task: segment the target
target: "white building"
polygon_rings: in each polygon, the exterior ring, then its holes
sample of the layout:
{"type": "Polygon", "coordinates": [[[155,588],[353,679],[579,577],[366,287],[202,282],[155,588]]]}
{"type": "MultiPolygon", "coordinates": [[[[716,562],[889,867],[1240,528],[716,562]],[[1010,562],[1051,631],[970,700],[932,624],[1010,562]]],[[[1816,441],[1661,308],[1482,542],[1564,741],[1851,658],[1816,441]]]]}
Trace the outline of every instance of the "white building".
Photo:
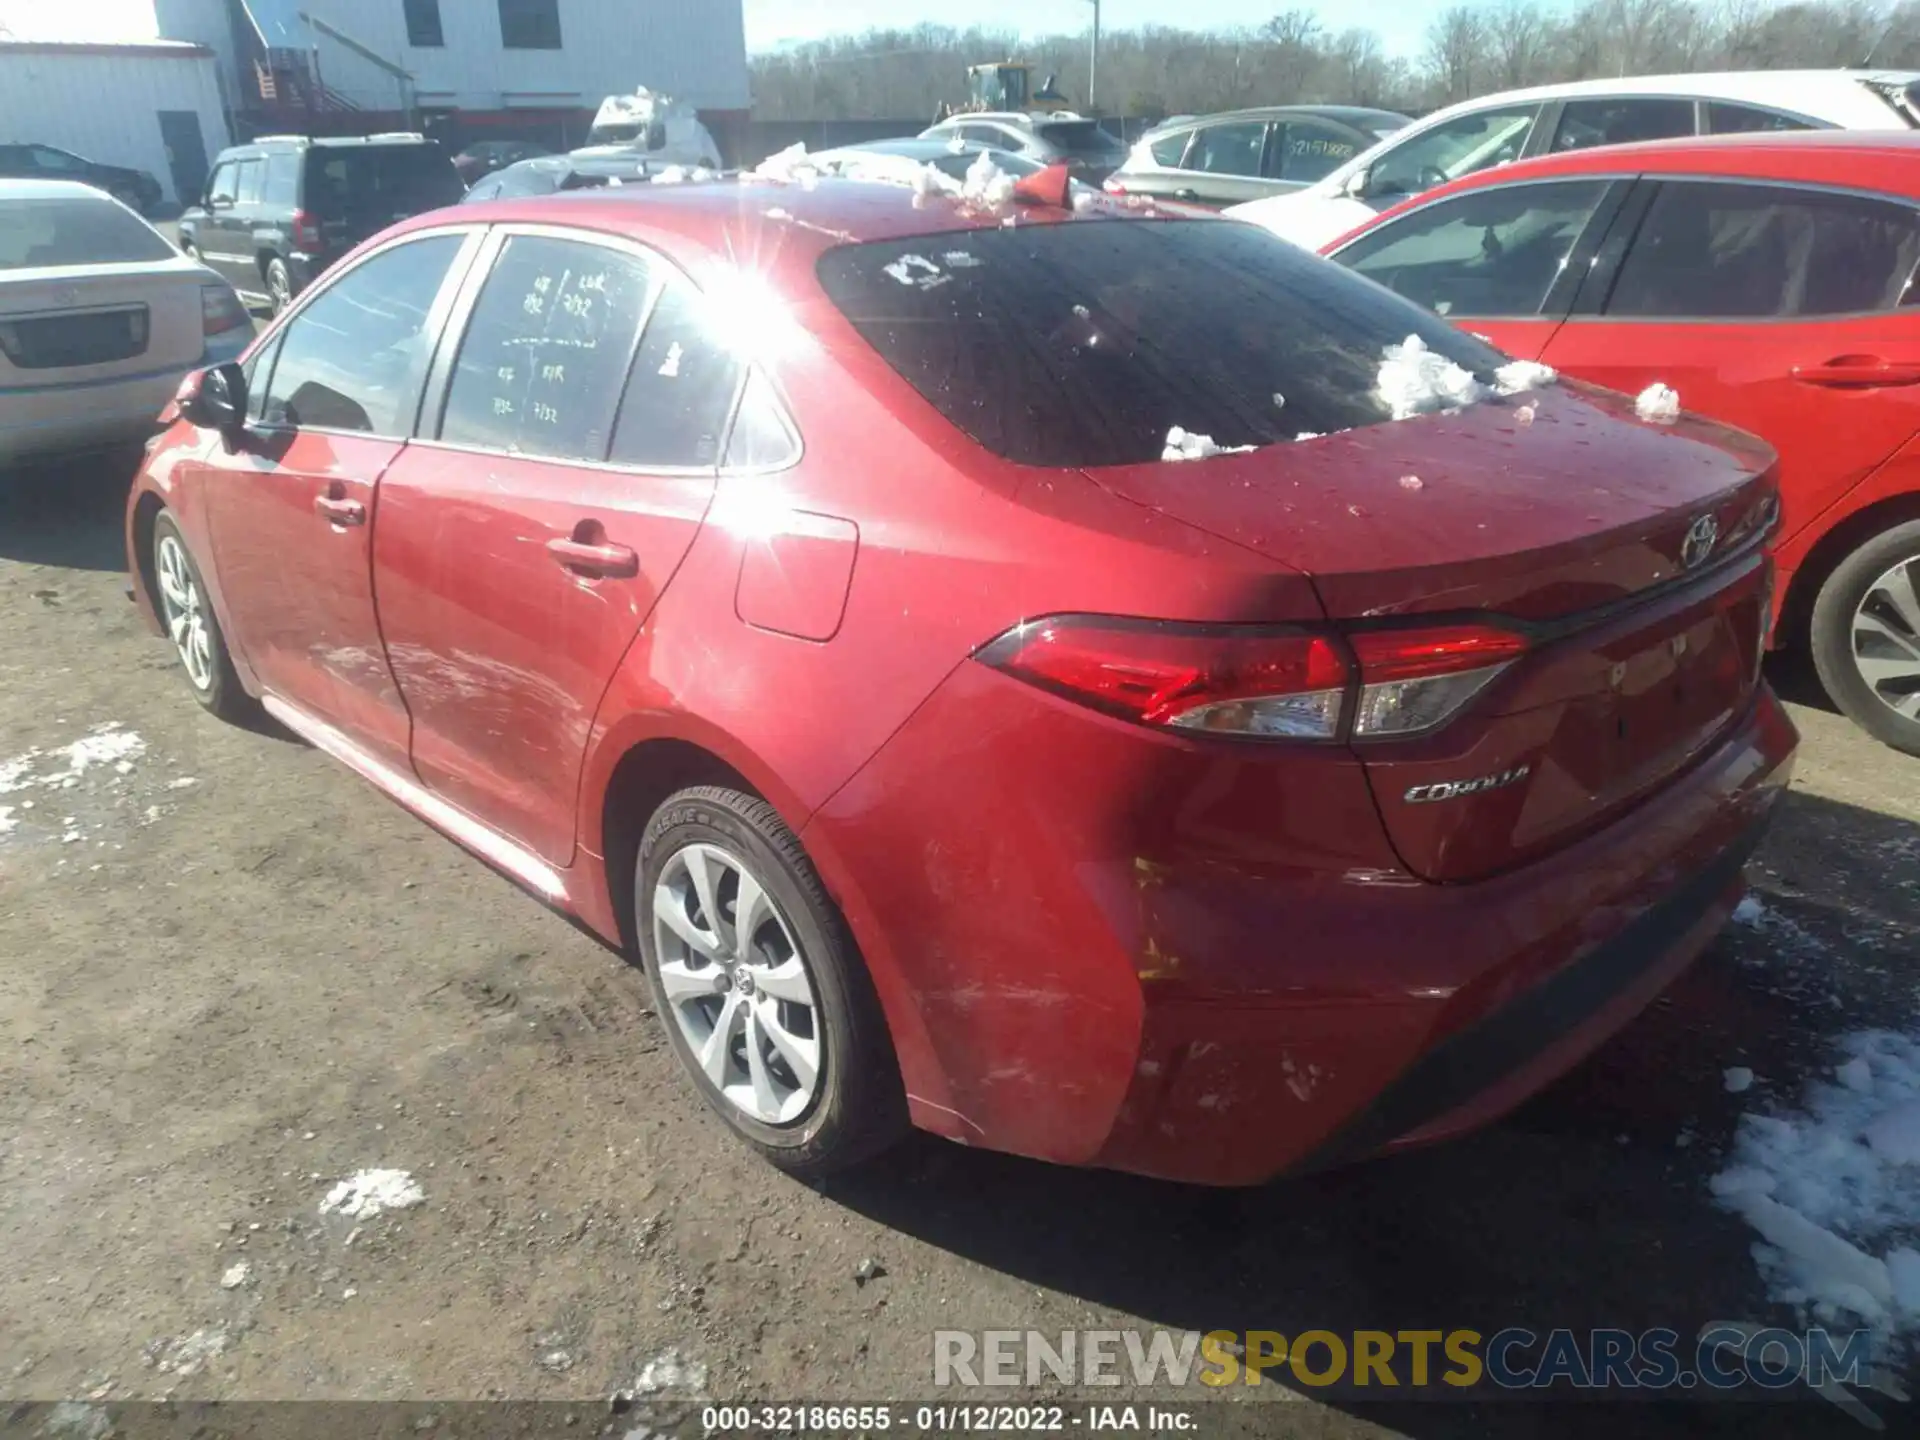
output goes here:
{"type": "Polygon", "coordinates": [[[35,144],[56,147],[92,161],[147,171],[159,181],[168,200],[183,203],[199,194],[212,155],[229,143],[214,52],[199,45],[167,42],[105,43],[0,40],[0,145],[35,144]]]}
{"type": "Polygon", "coordinates": [[[277,125],[324,112],[364,111],[386,116],[456,112],[475,123],[525,112],[559,114],[593,110],[606,95],[647,87],[675,96],[706,112],[744,112],[750,104],[741,0],[154,0],[161,35],[202,44],[216,51],[235,110],[277,125]]]}

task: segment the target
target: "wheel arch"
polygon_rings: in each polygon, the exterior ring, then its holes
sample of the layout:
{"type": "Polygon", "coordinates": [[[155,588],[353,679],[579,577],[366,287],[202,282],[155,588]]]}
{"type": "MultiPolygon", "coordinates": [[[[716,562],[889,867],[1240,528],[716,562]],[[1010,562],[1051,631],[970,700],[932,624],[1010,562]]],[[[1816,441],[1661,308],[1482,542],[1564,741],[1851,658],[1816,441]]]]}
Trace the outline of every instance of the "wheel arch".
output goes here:
{"type": "Polygon", "coordinates": [[[1814,542],[1791,575],[1780,607],[1774,642],[1777,649],[1806,645],[1814,604],[1823,585],[1845,558],[1879,534],[1898,525],[1920,519],[1920,491],[1903,491],[1868,504],[1841,519],[1814,542]]]}

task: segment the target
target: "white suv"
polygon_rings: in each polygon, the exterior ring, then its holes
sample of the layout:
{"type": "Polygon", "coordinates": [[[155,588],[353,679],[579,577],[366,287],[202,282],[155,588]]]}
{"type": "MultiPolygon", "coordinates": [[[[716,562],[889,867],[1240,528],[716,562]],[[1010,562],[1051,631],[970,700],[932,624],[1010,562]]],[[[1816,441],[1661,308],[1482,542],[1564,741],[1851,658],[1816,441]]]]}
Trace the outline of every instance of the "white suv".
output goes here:
{"type": "Polygon", "coordinates": [[[1317,250],[1406,198],[1476,171],[1529,156],[1573,149],[1699,134],[1801,129],[1908,130],[1920,125],[1920,72],[1826,70],[1728,73],[1595,80],[1505,92],[1446,107],[1400,130],[1305,189],[1232,207],[1227,213],[1262,225],[1295,244],[1317,250]]]}

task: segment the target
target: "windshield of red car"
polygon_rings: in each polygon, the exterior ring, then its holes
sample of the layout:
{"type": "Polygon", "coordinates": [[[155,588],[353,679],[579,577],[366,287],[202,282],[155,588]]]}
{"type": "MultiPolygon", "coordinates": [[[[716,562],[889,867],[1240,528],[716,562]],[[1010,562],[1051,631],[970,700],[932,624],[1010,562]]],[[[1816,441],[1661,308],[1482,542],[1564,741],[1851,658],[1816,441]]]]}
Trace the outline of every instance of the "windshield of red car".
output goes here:
{"type": "Polygon", "coordinates": [[[1252,225],[1221,221],[1110,220],[972,230],[834,248],[818,261],[819,280],[834,303],[887,362],[954,425],[1005,459],[1042,466],[1104,466],[1161,460],[1175,428],[1224,448],[1266,445],[1387,421],[1394,411],[1378,389],[1387,349],[1416,335],[1441,358],[1482,376],[1504,363],[1505,356],[1424,310],[1252,225]]]}

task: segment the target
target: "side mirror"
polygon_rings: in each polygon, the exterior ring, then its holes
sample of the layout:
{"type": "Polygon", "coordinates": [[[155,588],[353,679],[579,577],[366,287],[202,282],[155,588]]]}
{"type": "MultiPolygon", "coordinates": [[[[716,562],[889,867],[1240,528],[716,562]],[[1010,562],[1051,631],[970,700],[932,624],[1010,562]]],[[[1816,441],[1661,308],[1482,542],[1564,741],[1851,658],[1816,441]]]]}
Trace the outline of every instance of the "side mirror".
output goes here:
{"type": "Polygon", "coordinates": [[[1358,200],[1367,198],[1370,190],[1372,176],[1370,171],[1363,167],[1348,177],[1343,187],[1343,192],[1346,197],[1358,200]]]}
{"type": "Polygon", "coordinates": [[[239,363],[227,362],[198,372],[183,389],[178,403],[181,416],[198,427],[216,430],[230,439],[238,435],[244,428],[248,402],[246,374],[239,363]]]}

